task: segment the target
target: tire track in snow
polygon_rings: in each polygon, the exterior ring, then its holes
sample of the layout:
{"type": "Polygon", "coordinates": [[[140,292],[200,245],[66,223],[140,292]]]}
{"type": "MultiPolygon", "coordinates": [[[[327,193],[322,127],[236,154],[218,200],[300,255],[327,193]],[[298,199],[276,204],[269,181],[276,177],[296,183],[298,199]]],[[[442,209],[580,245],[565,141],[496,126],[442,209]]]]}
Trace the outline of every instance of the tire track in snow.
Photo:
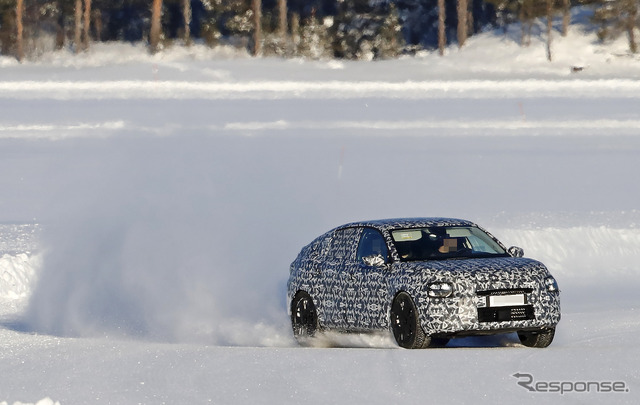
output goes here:
{"type": "Polygon", "coordinates": [[[91,123],[83,122],[72,124],[61,124],[53,123],[5,125],[0,124],[0,139],[16,138],[27,139],[48,139],[55,140],[73,137],[102,137],[107,135],[111,132],[125,128],[125,121],[107,121],[105,122],[95,122],[91,123]]]}
{"type": "Polygon", "coordinates": [[[483,99],[491,98],[572,97],[593,97],[640,98],[640,81],[628,79],[584,80],[501,80],[414,81],[398,82],[372,81],[329,81],[325,82],[299,81],[202,82],[188,81],[0,81],[0,99],[38,99],[47,98],[64,100],[73,99],[264,99],[298,98],[343,99],[372,97],[381,98],[400,98],[423,99],[453,97],[483,99]]]}
{"type": "MultiPolygon", "coordinates": [[[[477,130],[479,135],[494,136],[493,132],[486,132],[486,130],[505,130],[509,131],[526,130],[547,130],[540,135],[556,135],[548,130],[591,130],[592,134],[600,136],[604,134],[592,130],[597,129],[616,129],[615,135],[628,134],[637,134],[637,130],[640,126],[640,120],[589,119],[573,120],[538,120],[527,121],[515,119],[509,120],[429,120],[408,120],[391,121],[304,121],[294,122],[290,121],[238,122],[227,123],[223,128],[228,131],[249,132],[256,132],[274,130],[333,130],[340,129],[393,130],[400,131],[404,130],[435,129],[452,129],[473,131],[477,130]]],[[[590,132],[570,132],[582,136],[590,132]]],[[[385,132],[379,135],[388,136],[395,135],[385,132]]],[[[466,135],[469,133],[462,130],[459,135],[466,135]]],[[[515,135],[521,135],[521,132],[509,132],[515,135]]],[[[425,135],[423,132],[417,135],[425,135]]]]}
{"type": "MultiPolygon", "coordinates": [[[[432,120],[340,121],[293,121],[281,120],[273,121],[229,122],[218,125],[184,125],[177,128],[169,128],[165,125],[152,126],[123,121],[90,122],[70,124],[46,123],[27,125],[0,125],[0,139],[40,139],[61,140],[69,138],[102,138],[116,135],[121,131],[130,131],[161,136],[175,136],[186,131],[207,133],[212,136],[230,134],[253,136],[300,130],[336,131],[343,130],[355,131],[366,130],[366,136],[436,136],[440,135],[453,136],[520,136],[524,135],[543,136],[604,136],[637,135],[637,131],[640,126],[640,120],[589,119],[575,120],[550,120],[526,121],[514,119],[510,120],[432,120]],[[446,130],[446,133],[427,132],[430,130],[446,130]]],[[[333,132],[326,132],[330,137],[333,132]]]]}

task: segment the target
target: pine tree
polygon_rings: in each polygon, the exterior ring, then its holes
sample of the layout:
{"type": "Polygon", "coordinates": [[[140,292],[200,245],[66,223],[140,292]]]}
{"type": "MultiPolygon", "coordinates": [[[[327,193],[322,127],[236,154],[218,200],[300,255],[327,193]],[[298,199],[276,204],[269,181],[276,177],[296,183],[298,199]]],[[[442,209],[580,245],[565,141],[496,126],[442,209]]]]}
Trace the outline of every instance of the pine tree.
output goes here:
{"type": "Polygon", "coordinates": [[[252,8],[251,0],[226,0],[221,3],[222,8],[221,11],[225,17],[225,27],[228,32],[228,34],[234,42],[239,43],[243,46],[248,46],[249,41],[249,37],[254,30],[255,23],[253,15],[254,15],[252,8]]]}
{"type": "Polygon", "coordinates": [[[22,62],[24,58],[23,29],[23,19],[24,5],[23,0],[16,0],[16,22],[17,32],[16,37],[17,57],[18,61],[22,62]]]}
{"type": "Polygon", "coordinates": [[[288,8],[286,0],[274,0],[274,7],[268,10],[264,13],[262,21],[263,37],[263,54],[268,55],[275,55],[285,57],[293,56],[296,52],[294,44],[289,34],[288,17],[288,8]]]}
{"type": "Polygon", "coordinates": [[[260,56],[262,53],[262,40],[263,42],[262,33],[262,0],[252,0],[253,26],[253,56],[260,56]]]}
{"type": "Polygon", "coordinates": [[[468,0],[457,0],[457,5],[458,23],[457,32],[458,46],[462,47],[466,41],[468,33],[468,0]]]}
{"type": "Polygon", "coordinates": [[[82,48],[82,17],[83,13],[82,0],[75,0],[74,19],[75,24],[74,25],[74,45],[76,53],[80,52],[82,48]]]}
{"type": "Polygon", "coordinates": [[[404,41],[402,35],[401,19],[399,11],[395,5],[388,2],[369,2],[365,0],[353,0],[340,3],[337,14],[330,25],[334,55],[339,58],[372,60],[391,57],[391,55],[397,55],[404,49],[404,41]]]}
{"type": "Polygon", "coordinates": [[[64,14],[59,0],[56,4],[57,7],[55,9],[57,12],[55,16],[54,16],[56,28],[56,34],[55,47],[58,51],[63,48],[65,44],[65,40],[66,34],[65,36],[64,21],[64,14]]]}
{"type": "Polygon", "coordinates": [[[562,28],[561,34],[564,38],[567,35],[569,26],[571,21],[571,0],[562,0],[562,9],[563,13],[562,28]]]}
{"type": "Polygon", "coordinates": [[[394,58],[398,56],[404,47],[404,40],[401,32],[401,28],[398,11],[395,5],[391,4],[389,13],[384,20],[383,24],[376,38],[375,47],[375,55],[376,59],[383,59],[394,58]]]}
{"type": "Polygon", "coordinates": [[[288,15],[287,8],[287,0],[278,0],[278,35],[280,38],[280,40],[284,45],[287,41],[287,13],[288,15]]]}
{"type": "Polygon", "coordinates": [[[82,48],[83,50],[87,50],[89,48],[90,36],[91,9],[92,5],[92,0],[84,0],[84,10],[83,25],[84,31],[83,29],[82,48]]]}
{"type": "Polygon", "coordinates": [[[629,40],[629,48],[632,53],[638,53],[638,48],[637,43],[635,37],[635,28],[639,25],[638,20],[638,7],[639,7],[637,3],[629,5],[629,14],[627,20],[627,26],[626,26],[628,34],[629,40]]]}
{"type": "Polygon", "coordinates": [[[151,25],[149,37],[150,45],[150,49],[153,54],[159,51],[162,28],[161,25],[162,12],[163,0],[153,0],[152,5],[152,10],[151,25]]]}
{"type": "Polygon", "coordinates": [[[219,18],[223,10],[222,4],[222,0],[210,0],[203,3],[205,15],[201,21],[201,36],[207,45],[212,47],[217,45],[222,35],[218,25],[219,18]]]}
{"type": "Polygon", "coordinates": [[[93,13],[93,17],[95,32],[95,40],[99,42],[102,41],[102,32],[104,28],[103,26],[102,13],[100,9],[96,9],[93,13]]]}
{"type": "Polygon", "coordinates": [[[548,0],[486,0],[496,6],[502,15],[503,23],[505,25],[515,19],[521,24],[521,31],[520,46],[529,46],[531,42],[531,33],[534,21],[539,18],[548,16],[548,0]]]}
{"type": "Polygon", "coordinates": [[[300,15],[294,11],[291,16],[291,39],[293,48],[296,50],[295,53],[298,53],[297,49],[298,49],[301,40],[300,29],[300,15]]]}
{"type": "Polygon", "coordinates": [[[446,27],[445,23],[446,19],[445,0],[438,0],[438,48],[440,56],[443,56],[446,45],[446,27]]]}
{"type": "Polygon", "coordinates": [[[638,25],[638,0],[600,0],[591,2],[596,4],[593,21],[600,26],[598,33],[599,38],[603,41],[610,39],[615,39],[625,32],[627,35],[630,52],[637,53],[638,49],[637,43],[635,37],[635,30],[638,25]]]}
{"type": "Polygon", "coordinates": [[[192,18],[191,0],[183,0],[183,9],[184,31],[184,35],[183,39],[186,46],[191,45],[191,37],[190,26],[192,18]]]}
{"type": "Polygon", "coordinates": [[[313,14],[305,21],[305,22],[300,29],[300,40],[298,46],[298,52],[301,56],[312,59],[320,59],[332,57],[330,36],[326,26],[313,14]]]}
{"type": "Polygon", "coordinates": [[[546,10],[547,28],[546,32],[547,36],[547,60],[552,62],[552,52],[551,47],[552,39],[553,17],[554,4],[554,0],[546,0],[546,10]]]}

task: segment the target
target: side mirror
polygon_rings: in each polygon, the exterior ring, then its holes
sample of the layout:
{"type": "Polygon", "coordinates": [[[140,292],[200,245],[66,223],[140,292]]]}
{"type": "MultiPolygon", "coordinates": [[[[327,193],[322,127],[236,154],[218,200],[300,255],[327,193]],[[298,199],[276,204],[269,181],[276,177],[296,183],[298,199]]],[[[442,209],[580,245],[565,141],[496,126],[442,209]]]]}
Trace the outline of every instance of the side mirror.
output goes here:
{"type": "Polygon", "coordinates": [[[376,254],[374,255],[366,256],[362,258],[363,261],[365,265],[373,267],[382,267],[386,264],[386,260],[384,258],[381,254],[376,254]]]}
{"type": "Polygon", "coordinates": [[[524,256],[524,251],[522,248],[515,246],[510,246],[512,247],[508,248],[508,253],[513,257],[519,258],[524,256]]]}

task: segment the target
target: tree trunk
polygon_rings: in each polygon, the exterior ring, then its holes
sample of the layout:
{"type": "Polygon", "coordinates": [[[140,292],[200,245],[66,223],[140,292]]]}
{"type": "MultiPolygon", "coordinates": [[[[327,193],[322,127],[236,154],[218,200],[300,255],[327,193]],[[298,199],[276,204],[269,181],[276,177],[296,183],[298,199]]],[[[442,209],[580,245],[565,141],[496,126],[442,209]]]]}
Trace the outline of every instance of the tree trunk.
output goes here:
{"type": "Polygon", "coordinates": [[[287,36],[287,13],[288,15],[287,6],[287,0],[278,0],[278,33],[283,45],[286,44],[287,36]]]}
{"type": "Polygon", "coordinates": [[[562,31],[561,36],[566,37],[570,23],[571,17],[570,9],[571,3],[570,5],[570,0],[563,0],[563,16],[562,31]]]}
{"type": "Polygon", "coordinates": [[[438,0],[437,7],[438,5],[438,47],[440,56],[443,56],[446,44],[445,21],[446,17],[445,10],[445,0],[438,0]]]}
{"type": "Polygon", "coordinates": [[[16,42],[17,52],[16,56],[18,61],[22,62],[24,58],[23,33],[23,13],[24,7],[23,0],[17,0],[16,5],[16,26],[17,30],[16,37],[16,42]]]}
{"type": "Polygon", "coordinates": [[[526,35],[525,24],[525,7],[521,4],[519,11],[519,16],[518,18],[521,24],[521,39],[520,46],[523,47],[525,46],[525,39],[526,35]]]}
{"type": "Polygon", "coordinates": [[[89,47],[90,38],[91,4],[91,0],[84,0],[84,17],[83,21],[84,27],[83,31],[82,46],[83,50],[87,50],[89,47]]]}
{"type": "MultiPolygon", "coordinates": [[[[524,0],[521,4],[520,8],[519,17],[522,27],[522,31],[521,46],[526,47],[531,46],[531,34],[533,26],[535,12],[534,8],[534,4],[536,0],[524,0]]],[[[542,0],[546,9],[546,3],[550,0],[542,0]]]]}
{"type": "Polygon", "coordinates": [[[183,5],[184,27],[184,39],[185,45],[189,46],[191,44],[190,27],[192,17],[191,0],[183,0],[183,5]]]}
{"type": "Polygon", "coordinates": [[[627,4],[627,19],[625,22],[627,34],[628,35],[629,47],[629,51],[635,54],[638,50],[637,43],[635,37],[635,30],[636,22],[638,15],[638,5],[636,1],[629,1],[627,4]]]}
{"type": "MultiPolygon", "coordinates": [[[[55,44],[57,51],[63,48],[65,43],[64,20],[64,14],[61,10],[57,18],[56,27],[56,39],[55,44]]],[[[57,6],[60,7],[60,2],[58,2],[57,6]]]]}
{"type": "Polygon", "coordinates": [[[74,28],[74,41],[75,53],[81,52],[82,44],[82,0],[76,0],[75,2],[74,19],[75,23],[74,28]]]}
{"type": "Polygon", "coordinates": [[[457,31],[458,45],[460,49],[466,41],[468,34],[468,24],[467,20],[468,14],[468,0],[457,0],[457,6],[458,22],[457,31]]]}
{"type": "Polygon", "coordinates": [[[299,50],[298,48],[300,43],[300,17],[298,13],[293,12],[291,18],[291,29],[292,41],[294,49],[294,53],[297,54],[299,50]]]}
{"type": "Polygon", "coordinates": [[[254,28],[254,32],[253,39],[254,41],[253,56],[259,56],[262,51],[262,30],[261,23],[262,15],[261,11],[262,5],[262,0],[252,0],[252,5],[254,28]]]}
{"type": "Polygon", "coordinates": [[[95,40],[99,42],[103,40],[101,36],[103,29],[103,24],[101,11],[98,9],[93,12],[93,18],[95,33],[95,40]]]}
{"type": "Polygon", "coordinates": [[[152,53],[156,53],[159,49],[160,38],[161,34],[161,24],[162,8],[163,0],[153,0],[152,7],[152,13],[150,33],[149,39],[150,43],[150,49],[152,53]]]}
{"type": "Polygon", "coordinates": [[[546,4],[547,26],[547,57],[548,61],[552,61],[552,53],[551,49],[552,37],[553,15],[553,0],[546,0],[546,4]]]}

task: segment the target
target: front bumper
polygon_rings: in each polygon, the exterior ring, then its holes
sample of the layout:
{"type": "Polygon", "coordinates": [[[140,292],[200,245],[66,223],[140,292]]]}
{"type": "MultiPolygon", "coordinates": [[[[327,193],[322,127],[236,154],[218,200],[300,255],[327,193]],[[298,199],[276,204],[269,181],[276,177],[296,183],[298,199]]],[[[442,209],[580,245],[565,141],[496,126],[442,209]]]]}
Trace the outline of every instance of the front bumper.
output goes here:
{"type": "Polygon", "coordinates": [[[417,300],[423,329],[427,335],[462,335],[506,333],[514,331],[554,328],[561,319],[559,293],[548,291],[541,286],[510,289],[505,288],[474,291],[467,293],[459,292],[448,298],[431,298],[424,296],[417,300]],[[494,293],[507,298],[499,300],[488,299],[488,293],[494,293]],[[510,298],[516,302],[509,302],[510,298]]]}

